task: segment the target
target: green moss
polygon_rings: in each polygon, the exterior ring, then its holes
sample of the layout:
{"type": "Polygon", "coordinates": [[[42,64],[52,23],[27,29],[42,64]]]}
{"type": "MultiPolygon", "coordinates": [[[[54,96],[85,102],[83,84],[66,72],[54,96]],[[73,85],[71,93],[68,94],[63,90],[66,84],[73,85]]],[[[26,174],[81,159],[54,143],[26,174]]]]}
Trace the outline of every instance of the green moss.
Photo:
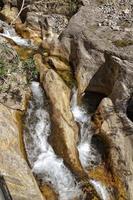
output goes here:
{"type": "Polygon", "coordinates": [[[57,72],[65,82],[69,88],[73,88],[76,83],[75,78],[74,80],[73,75],[71,71],[65,70],[57,70],[57,72]]]}
{"type": "Polygon", "coordinates": [[[7,67],[6,69],[5,64],[1,59],[0,62],[0,77],[2,78],[6,76],[7,72],[7,67]]]}
{"type": "Polygon", "coordinates": [[[34,80],[38,79],[39,74],[38,73],[37,68],[36,70],[35,64],[33,58],[30,58],[26,59],[26,60],[22,62],[22,68],[25,73],[26,71],[27,82],[29,83],[34,80]]]}
{"type": "Polygon", "coordinates": [[[113,4],[117,1],[115,0],[109,0],[111,1],[105,0],[97,0],[97,3],[102,4],[110,4],[108,3],[113,4]]]}
{"type": "Polygon", "coordinates": [[[120,40],[116,40],[112,43],[117,47],[124,47],[128,46],[133,45],[133,40],[129,39],[122,39],[120,40]]]}

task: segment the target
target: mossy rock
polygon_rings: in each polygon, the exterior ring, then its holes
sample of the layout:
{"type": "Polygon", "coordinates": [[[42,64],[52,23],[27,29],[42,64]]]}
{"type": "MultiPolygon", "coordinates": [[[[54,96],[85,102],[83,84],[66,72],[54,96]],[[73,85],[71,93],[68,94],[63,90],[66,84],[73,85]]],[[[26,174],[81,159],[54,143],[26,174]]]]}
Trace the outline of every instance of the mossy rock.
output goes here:
{"type": "MultiPolygon", "coordinates": [[[[33,7],[35,11],[39,11],[39,10],[45,14],[59,14],[67,16],[68,18],[70,17],[77,12],[77,11],[82,4],[82,1],[80,0],[55,0],[43,1],[38,3],[39,0],[35,0],[33,3],[33,7]]],[[[31,5],[31,11],[32,9],[32,3],[31,5]]]]}
{"type": "Polygon", "coordinates": [[[116,40],[112,43],[117,47],[125,47],[133,45],[133,40],[131,39],[122,39],[118,40],[116,40]]]}
{"type": "Polygon", "coordinates": [[[24,72],[26,72],[27,83],[29,83],[34,80],[38,80],[38,78],[39,74],[35,65],[34,59],[32,57],[30,58],[29,58],[23,61],[22,64],[22,68],[24,72]]]}
{"type": "Polygon", "coordinates": [[[76,82],[71,71],[65,70],[57,70],[57,72],[65,82],[69,88],[73,88],[74,86],[75,84],[76,86],[76,82]]]}
{"type": "Polygon", "coordinates": [[[0,102],[3,103],[9,107],[16,109],[24,110],[24,104],[25,98],[27,93],[29,93],[29,85],[31,81],[38,79],[38,73],[36,70],[34,62],[32,57],[25,60],[21,60],[19,56],[15,50],[9,44],[5,43],[0,43],[0,91],[1,93],[0,98],[0,102]]]}

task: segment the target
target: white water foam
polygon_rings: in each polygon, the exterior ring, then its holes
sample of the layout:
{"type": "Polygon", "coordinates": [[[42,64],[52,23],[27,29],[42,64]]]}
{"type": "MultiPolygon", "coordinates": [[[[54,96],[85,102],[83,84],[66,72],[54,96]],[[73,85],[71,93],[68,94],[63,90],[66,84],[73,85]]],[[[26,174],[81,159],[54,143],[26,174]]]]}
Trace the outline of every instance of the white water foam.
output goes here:
{"type": "Polygon", "coordinates": [[[28,157],[30,163],[33,169],[33,171],[42,182],[45,183],[51,184],[52,186],[59,195],[59,199],[62,200],[72,200],[76,197],[78,197],[81,195],[81,191],[73,176],[66,166],[64,164],[62,159],[58,158],[55,154],[53,149],[50,145],[47,140],[49,135],[50,135],[50,131],[51,127],[49,114],[46,108],[47,107],[43,93],[42,89],[41,88],[37,82],[32,82],[31,88],[32,90],[33,95],[33,99],[30,101],[30,105],[27,111],[26,122],[26,128],[24,134],[24,140],[28,157]]]}
{"type": "Polygon", "coordinates": [[[25,47],[33,47],[33,45],[32,45],[30,40],[22,38],[19,36],[17,34],[14,28],[1,20],[0,21],[0,26],[2,27],[3,31],[3,33],[0,33],[0,36],[10,39],[16,43],[17,45],[25,47]]]}
{"type": "Polygon", "coordinates": [[[73,92],[72,98],[71,101],[71,108],[75,121],[77,121],[80,125],[80,141],[77,147],[78,149],[79,154],[79,158],[83,167],[86,168],[90,165],[90,163],[96,159],[93,153],[91,152],[94,152],[94,148],[92,151],[91,143],[92,133],[91,135],[90,128],[90,115],[86,112],[84,108],[79,106],[77,101],[78,91],[74,88],[72,92],[73,92]]]}

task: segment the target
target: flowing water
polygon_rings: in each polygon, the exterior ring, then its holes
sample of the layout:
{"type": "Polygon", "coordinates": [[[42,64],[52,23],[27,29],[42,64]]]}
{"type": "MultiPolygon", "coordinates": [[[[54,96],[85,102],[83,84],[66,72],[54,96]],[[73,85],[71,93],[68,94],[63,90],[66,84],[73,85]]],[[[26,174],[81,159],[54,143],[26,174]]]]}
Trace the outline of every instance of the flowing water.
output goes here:
{"type": "MultiPolygon", "coordinates": [[[[78,91],[74,88],[72,92],[71,107],[72,112],[75,120],[80,126],[80,141],[78,145],[79,158],[81,162],[81,163],[85,170],[89,167],[93,167],[96,165],[101,163],[102,159],[101,160],[101,155],[98,151],[98,150],[93,147],[92,148],[91,140],[94,133],[92,132],[91,127],[91,114],[89,114],[87,113],[87,109],[83,106],[81,105],[80,107],[78,104],[78,91]]],[[[106,188],[101,182],[93,180],[90,180],[90,182],[93,186],[99,195],[99,197],[103,200],[110,200],[108,192],[106,188]]]]}
{"type": "MultiPolygon", "coordinates": [[[[72,200],[76,197],[79,197],[79,199],[83,200],[83,194],[78,183],[76,181],[74,177],[67,167],[64,164],[62,159],[56,156],[55,152],[51,146],[48,142],[48,138],[51,133],[51,123],[49,113],[49,106],[47,98],[43,91],[38,82],[32,82],[31,87],[32,93],[32,97],[30,101],[25,118],[24,140],[26,152],[27,152],[28,159],[34,173],[42,184],[48,184],[53,187],[53,188],[59,196],[59,200],[72,200]]],[[[101,162],[101,157],[97,150],[92,147],[91,143],[91,139],[93,134],[91,130],[90,123],[90,114],[87,113],[84,107],[78,106],[77,99],[77,92],[74,88],[71,102],[71,106],[72,112],[76,122],[80,124],[80,141],[78,145],[79,156],[81,163],[85,170],[89,167],[93,165],[99,160],[98,162],[101,162]]],[[[94,180],[90,180],[90,182],[94,187],[102,200],[109,200],[108,193],[105,186],[101,183],[94,180]]]]}
{"type": "Polygon", "coordinates": [[[77,97],[77,91],[74,87],[73,92],[73,93],[71,101],[71,108],[75,121],[79,123],[80,127],[80,141],[78,145],[79,157],[82,165],[85,169],[88,167],[96,165],[94,164],[99,164],[101,161],[101,156],[98,151],[94,148],[92,147],[91,142],[92,137],[94,133],[92,132],[91,127],[91,114],[88,114],[85,107],[81,106],[78,106],[77,97]]]}
{"type": "Polygon", "coordinates": [[[25,146],[27,153],[28,159],[32,168],[33,171],[41,181],[41,182],[50,184],[52,186],[59,196],[59,200],[72,200],[76,197],[78,197],[81,195],[81,191],[73,176],[66,166],[64,165],[63,160],[57,157],[53,149],[48,142],[48,137],[51,133],[51,129],[50,118],[48,110],[48,104],[46,98],[46,97],[43,93],[43,91],[40,86],[38,82],[32,82],[31,88],[33,96],[29,104],[29,105],[25,119],[25,123],[24,140],[25,146]]]}
{"type": "Polygon", "coordinates": [[[31,47],[29,48],[33,47],[33,45],[29,39],[25,39],[20,37],[21,36],[18,36],[15,30],[12,26],[9,25],[5,22],[1,20],[0,21],[0,27],[2,27],[3,31],[3,33],[0,33],[0,36],[4,37],[11,40],[15,43],[20,46],[27,47],[31,47]]]}

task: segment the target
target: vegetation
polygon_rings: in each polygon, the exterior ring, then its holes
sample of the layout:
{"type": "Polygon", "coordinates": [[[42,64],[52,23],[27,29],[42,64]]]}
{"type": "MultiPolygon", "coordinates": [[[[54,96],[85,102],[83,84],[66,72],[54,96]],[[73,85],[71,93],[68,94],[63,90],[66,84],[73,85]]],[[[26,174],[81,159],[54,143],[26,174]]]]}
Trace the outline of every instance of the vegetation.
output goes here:
{"type": "Polygon", "coordinates": [[[116,47],[124,47],[128,46],[133,45],[133,40],[131,39],[119,39],[121,40],[116,40],[113,42],[116,47]]]}
{"type": "Polygon", "coordinates": [[[71,71],[63,70],[57,70],[57,72],[61,77],[67,85],[68,87],[73,88],[76,83],[76,82],[71,71]]]}
{"type": "Polygon", "coordinates": [[[27,82],[29,83],[34,80],[37,80],[39,75],[37,69],[36,69],[34,61],[32,57],[30,58],[29,58],[24,61],[23,60],[22,67],[22,68],[26,73],[27,82]]]}
{"type": "Polygon", "coordinates": [[[7,73],[7,68],[6,70],[5,65],[3,61],[1,59],[0,61],[0,78],[1,78],[5,77],[7,73]]]}

